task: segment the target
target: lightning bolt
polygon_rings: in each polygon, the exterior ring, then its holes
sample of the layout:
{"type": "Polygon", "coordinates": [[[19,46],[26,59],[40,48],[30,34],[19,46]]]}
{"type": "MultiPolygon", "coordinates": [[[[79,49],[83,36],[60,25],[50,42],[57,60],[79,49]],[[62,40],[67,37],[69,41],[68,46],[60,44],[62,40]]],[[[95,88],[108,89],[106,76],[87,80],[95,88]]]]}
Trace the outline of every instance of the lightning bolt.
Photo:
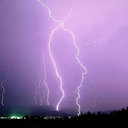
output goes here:
{"type": "Polygon", "coordinates": [[[10,74],[10,68],[12,65],[11,63],[8,67],[7,72],[7,76],[6,74],[5,80],[4,78],[1,82],[1,87],[3,91],[2,94],[1,104],[4,106],[4,99],[5,87],[4,88],[3,84],[8,78],[10,74]]]}
{"type": "Polygon", "coordinates": [[[57,29],[61,26],[61,24],[59,25],[54,29],[53,30],[50,35],[50,38],[48,43],[49,53],[51,57],[51,59],[53,63],[55,70],[56,74],[60,81],[60,89],[62,92],[62,96],[58,103],[56,107],[56,110],[59,110],[59,106],[61,102],[65,96],[64,89],[63,91],[62,84],[62,79],[58,72],[58,70],[54,59],[51,51],[51,46],[52,36],[57,29]]]}
{"type": "Polygon", "coordinates": [[[44,72],[44,83],[47,90],[47,104],[49,107],[49,90],[46,80],[46,73],[45,60],[43,59],[44,72]]]}
{"type": "Polygon", "coordinates": [[[35,94],[34,98],[36,106],[38,104],[37,101],[36,96],[37,98],[38,93],[40,96],[39,91],[41,83],[41,81],[39,81],[39,83],[35,90],[35,94]]]}
{"type": "MultiPolygon", "coordinates": [[[[37,95],[39,95],[40,99],[40,104],[41,106],[44,100],[46,88],[47,90],[47,104],[49,107],[49,90],[46,80],[46,69],[45,64],[45,60],[43,57],[43,63],[44,75],[44,79],[43,84],[44,82],[45,88],[43,90],[43,99],[40,93],[41,87],[43,86],[42,83],[42,78],[40,78],[38,85],[35,90],[35,97],[34,95],[35,104],[38,105],[37,99],[37,95]]],[[[42,77],[42,76],[41,75],[41,77],[42,77]]]]}
{"type": "MultiPolygon", "coordinates": [[[[2,97],[1,99],[1,103],[4,107],[4,95],[6,91],[5,92],[5,87],[3,85],[6,80],[7,82],[8,77],[9,79],[10,73],[10,68],[12,67],[13,63],[17,58],[18,57],[14,57],[14,58],[12,62],[8,67],[7,70],[7,74],[5,78],[1,81],[0,86],[2,88],[2,92],[1,97],[2,97]]],[[[24,42],[25,41],[36,36],[38,36],[46,33],[48,32],[44,32],[44,33],[35,34],[27,37],[23,40],[21,41],[18,47],[20,50],[21,45],[22,46],[24,42]]],[[[36,104],[37,104],[36,100],[34,97],[36,104]]]]}
{"type": "Polygon", "coordinates": [[[40,105],[42,105],[43,101],[44,101],[46,88],[43,90],[43,98],[40,94],[40,105]]]}
{"type": "Polygon", "coordinates": [[[78,59],[79,53],[79,48],[76,44],[75,36],[73,32],[71,30],[67,29],[64,28],[64,22],[63,22],[60,20],[56,20],[51,14],[51,12],[48,6],[44,4],[41,0],[36,0],[41,3],[41,5],[45,7],[48,11],[49,15],[49,17],[53,19],[53,21],[59,23],[59,25],[55,28],[54,28],[50,34],[49,39],[48,45],[49,51],[49,53],[51,57],[51,59],[53,63],[55,70],[56,74],[60,81],[60,89],[62,92],[62,96],[58,103],[56,107],[56,110],[59,110],[59,106],[65,96],[64,89],[63,91],[62,84],[62,79],[58,72],[58,70],[54,59],[51,51],[51,47],[52,37],[56,30],[58,30],[59,26],[60,27],[65,31],[69,32],[71,34],[73,41],[75,48],[76,46],[77,52],[76,59],[81,67],[85,70],[84,71],[82,74],[82,79],[79,86],[77,88],[78,93],[78,97],[76,99],[76,103],[78,107],[78,114],[79,116],[81,107],[79,103],[80,95],[80,88],[82,87],[84,79],[84,75],[88,74],[87,73],[87,70],[81,62],[79,58],[78,59]]]}
{"type": "Polygon", "coordinates": [[[54,22],[61,23],[54,29],[53,29],[51,33],[50,33],[48,45],[49,53],[54,66],[56,74],[59,79],[60,83],[60,89],[62,92],[62,96],[58,103],[57,102],[56,110],[59,110],[59,106],[61,102],[65,96],[64,89],[63,91],[62,84],[62,79],[58,72],[58,70],[54,59],[51,51],[51,47],[52,37],[55,31],[58,30],[59,27],[62,26],[63,26],[63,22],[59,20],[54,19],[54,18],[51,14],[51,12],[49,8],[47,7],[49,6],[47,6],[39,0],[36,0],[41,3],[41,5],[45,7],[48,11],[49,15],[49,17],[53,19],[54,22]]]}

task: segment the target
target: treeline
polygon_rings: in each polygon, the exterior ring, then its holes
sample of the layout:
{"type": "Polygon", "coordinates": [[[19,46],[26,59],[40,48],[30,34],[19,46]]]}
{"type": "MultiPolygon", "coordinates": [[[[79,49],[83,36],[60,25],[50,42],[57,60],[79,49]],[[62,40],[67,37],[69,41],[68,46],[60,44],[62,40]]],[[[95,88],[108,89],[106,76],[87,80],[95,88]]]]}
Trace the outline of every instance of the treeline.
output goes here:
{"type": "Polygon", "coordinates": [[[109,114],[105,114],[104,112],[100,112],[100,111],[96,113],[86,112],[88,113],[81,113],[79,116],[69,117],[58,118],[45,120],[44,118],[37,117],[37,119],[35,120],[34,117],[32,117],[29,119],[27,120],[29,120],[37,121],[38,122],[34,124],[39,124],[41,126],[46,126],[46,128],[51,128],[52,125],[52,127],[61,128],[59,127],[69,128],[76,127],[81,128],[85,128],[86,126],[93,127],[91,126],[99,127],[103,127],[101,128],[106,127],[106,128],[109,127],[113,127],[111,126],[115,127],[117,127],[115,126],[120,127],[118,126],[123,127],[123,125],[128,126],[128,106],[126,109],[124,108],[120,110],[116,111],[113,111],[109,114]]]}
{"type": "Polygon", "coordinates": [[[73,127],[78,128],[95,127],[100,127],[104,128],[113,127],[128,127],[128,106],[125,110],[124,108],[122,109],[117,111],[113,111],[109,114],[105,114],[104,112],[100,112],[100,111],[96,113],[86,112],[88,113],[82,113],[78,116],[70,117],[54,118],[48,119],[44,119],[44,117],[38,116],[39,117],[34,116],[28,117],[30,116],[24,116],[27,118],[23,119],[19,119],[5,120],[0,120],[0,128],[6,127],[6,126],[10,125],[10,127],[23,128],[55,128],[60,128],[62,127],[67,128],[71,128],[73,127]]]}
{"type": "MultiPolygon", "coordinates": [[[[83,125],[86,124],[90,126],[96,125],[95,126],[107,127],[111,127],[112,125],[115,126],[119,126],[119,124],[122,128],[124,124],[126,128],[127,125],[128,127],[128,106],[125,110],[125,108],[123,108],[120,110],[116,111],[116,110],[111,112],[110,114],[105,114],[104,112],[100,112],[100,111],[96,113],[87,112],[86,114],[80,114],[80,116],[75,116],[77,117],[72,118],[72,121],[76,123],[76,125],[79,124],[83,125]]],[[[83,127],[82,125],[81,127],[83,127]]]]}
{"type": "MultiPolygon", "coordinates": [[[[69,128],[73,127],[84,128],[87,126],[103,127],[101,128],[106,127],[106,128],[109,127],[113,127],[111,126],[115,127],[117,127],[115,126],[120,127],[118,126],[123,127],[123,125],[128,126],[128,106],[126,109],[124,108],[120,110],[116,111],[113,111],[109,114],[105,114],[104,112],[100,112],[100,111],[96,113],[86,112],[88,113],[82,113],[78,116],[71,117],[69,118],[70,117],[58,118],[54,119],[44,120],[44,126],[48,126],[46,127],[51,128],[51,125],[57,128],[59,128],[63,126],[65,128],[69,128]]],[[[38,116],[38,119],[39,120],[42,120],[40,119],[39,118],[38,116]]],[[[42,122],[43,124],[43,121],[42,122]]]]}

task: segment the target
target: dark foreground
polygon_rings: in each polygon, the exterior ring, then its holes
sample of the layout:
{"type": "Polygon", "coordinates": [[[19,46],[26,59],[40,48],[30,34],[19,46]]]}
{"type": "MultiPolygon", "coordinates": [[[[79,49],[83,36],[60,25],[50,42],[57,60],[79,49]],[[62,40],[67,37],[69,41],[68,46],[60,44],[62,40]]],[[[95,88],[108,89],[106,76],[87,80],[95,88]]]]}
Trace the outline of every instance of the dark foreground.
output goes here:
{"type": "Polygon", "coordinates": [[[76,120],[78,119],[64,120],[50,120],[46,121],[40,120],[21,120],[23,119],[19,120],[14,119],[12,120],[0,120],[0,128],[55,128],[53,127],[58,128],[62,128],[60,127],[69,128],[76,127],[81,128],[85,128],[86,126],[93,127],[93,126],[98,127],[105,127],[118,126],[122,127],[123,126],[127,127],[128,125],[128,118],[124,120],[120,119],[104,118],[103,119],[101,118],[96,119],[90,118],[88,119],[80,119],[76,120]]]}
{"type": "Polygon", "coordinates": [[[120,111],[115,111],[109,114],[106,114],[98,112],[97,114],[93,114],[89,112],[86,114],[82,114],[79,116],[74,117],[70,118],[66,117],[67,118],[53,119],[47,119],[47,120],[42,118],[34,119],[35,118],[23,119],[0,119],[0,128],[55,128],[71,128],[78,127],[76,128],[100,127],[107,127],[105,128],[112,127],[117,127],[115,126],[121,127],[125,126],[126,128],[128,125],[128,107],[127,109],[123,109],[120,111]]]}

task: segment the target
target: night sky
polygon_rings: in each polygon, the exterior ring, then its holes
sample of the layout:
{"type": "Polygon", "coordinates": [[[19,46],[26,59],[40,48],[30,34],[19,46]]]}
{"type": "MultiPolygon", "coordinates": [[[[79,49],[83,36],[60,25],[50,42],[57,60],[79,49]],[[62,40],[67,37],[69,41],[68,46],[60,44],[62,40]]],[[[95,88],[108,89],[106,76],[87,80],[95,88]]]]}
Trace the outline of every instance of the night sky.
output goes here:
{"type": "MultiPolygon", "coordinates": [[[[80,91],[81,98],[79,99],[79,103],[83,112],[90,111],[102,111],[118,109],[128,106],[128,32],[128,0],[43,0],[41,1],[50,8],[52,16],[56,19],[64,21],[64,25],[64,27],[71,30],[75,34],[76,43],[79,48],[80,52],[78,56],[81,62],[86,68],[88,72],[87,73],[80,91]],[[65,21],[64,20],[69,14],[69,16],[65,21]]],[[[9,68],[9,77],[1,85],[5,86],[4,100],[3,102],[5,107],[21,106],[24,107],[36,105],[34,97],[35,97],[35,90],[39,92],[36,96],[36,100],[38,107],[42,102],[42,106],[47,106],[47,90],[44,83],[45,74],[44,73],[46,70],[46,82],[49,88],[49,105],[55,107],[62,96],[62,92],[59,88],[59,80],[57,76],[49,53],[48,46],[49,36],[52,31],[59,25],[51,19],[48,14],[48,10],[36,0],[1,0],[0,3],[0,80],[1,82],[7,77],[9,68]],[[36,89],[39,87],[40,82],[40,89],[36,89]],[[45,64],[45,71],[44,68],[44,62],[45,64]]],[[[72,35],[68,32],[65,32],[60,26],[57,31],[53,34],[51,44],[51,50],[59,73],[63,82],[63,89],[65,93],[65,97],[60,104],[59,109],[71,109],[76,110],[79,108],[76,104],[77,91],[75,91],[80,84],[84,70],[79,64],[76,58],[77,50],[73,43],[72,35]]],[[[2,95],[3,89],[0,87],[0,100],[2,100],[2,95]]]]}

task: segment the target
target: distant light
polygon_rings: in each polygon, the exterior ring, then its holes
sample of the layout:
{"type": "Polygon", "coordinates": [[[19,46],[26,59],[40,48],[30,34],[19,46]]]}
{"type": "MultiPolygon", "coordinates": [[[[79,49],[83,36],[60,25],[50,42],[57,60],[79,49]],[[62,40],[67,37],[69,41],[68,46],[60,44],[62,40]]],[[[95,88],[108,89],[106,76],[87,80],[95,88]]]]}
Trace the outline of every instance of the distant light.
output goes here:
{"type": "Polygon", "coordinates": [[[5,117],[0,117],[1,119],[5,119],[5,117]]]}
{"type": "Polygon", "coordinates": [[[44,119],[48,119],[47,115],[45,118],[44,116],[44,119]]]}
{"type": "Polygon", "coordinates": [[[13,116],[9,118],[13,119],[16,118],[14,117],[16,116],[13,116]]]}
{"type": "Polygon", "coordinates": [[[21,119],[23,117],[16,117],[17,119],[21,119]]]}
{"type": "Polygon", "coordinates": [[[10,119],[22,119],[22,117],[12,116],[11,115],[10,119]]]}

